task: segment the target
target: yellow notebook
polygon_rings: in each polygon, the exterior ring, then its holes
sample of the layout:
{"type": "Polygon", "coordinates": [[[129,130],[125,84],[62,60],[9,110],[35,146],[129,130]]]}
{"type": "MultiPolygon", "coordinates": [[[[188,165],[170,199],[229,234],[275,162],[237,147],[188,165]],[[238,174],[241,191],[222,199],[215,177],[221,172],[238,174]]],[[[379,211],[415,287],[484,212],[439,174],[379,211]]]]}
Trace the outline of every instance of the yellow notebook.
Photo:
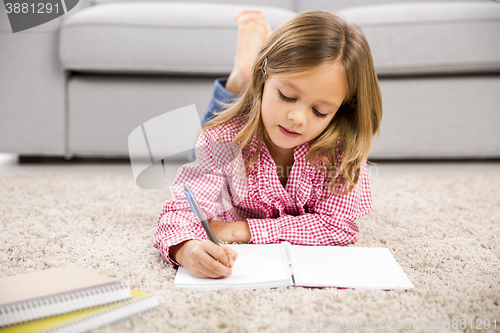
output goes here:
{"type": "Polygon", "coordinates": [[[131,297],[129,287],[111,278],[99,274],[91,269],[72,264],[68,266],[46,269],[18,275],[5,277],[0,279],[0,327],[35,319],[69,312],[126,299],[131,297]]]}
{"type": "Polygon", "coordinates": [[[130,316],[153,308],[158,305],[158,301],[154,295],[136,290],[131,289],[132,298],[125,300],[65,314],[27,322],[15,325],[8,326],[0,329],[0,333],[22,333],[45,332],[57,333],[68,332],[76,333],[85,331],[126,318],[130,316]]]}

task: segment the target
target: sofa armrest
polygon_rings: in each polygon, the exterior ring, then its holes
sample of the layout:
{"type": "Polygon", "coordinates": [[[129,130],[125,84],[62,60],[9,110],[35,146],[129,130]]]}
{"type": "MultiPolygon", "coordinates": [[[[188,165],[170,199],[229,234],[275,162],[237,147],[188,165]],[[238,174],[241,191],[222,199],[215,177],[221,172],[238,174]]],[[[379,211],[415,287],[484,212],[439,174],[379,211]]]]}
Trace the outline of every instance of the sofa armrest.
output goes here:
{"type": "MultiPolygon", "coordinates": [[[[9,152],[23,154],[50,155],[61,155],[66,153],[65,134],[66,121],[65,114],[65,73],[58,59],[58,42],[59,28],[64,16],[30,29],[13,33],[5,10],[0,10],[0,43],[2,51],[0,53],[0,152],[9,152]]],[[[80,1],[76,8],[64,15],[69,15],[90,4],[86,1],[80,1]]]]}

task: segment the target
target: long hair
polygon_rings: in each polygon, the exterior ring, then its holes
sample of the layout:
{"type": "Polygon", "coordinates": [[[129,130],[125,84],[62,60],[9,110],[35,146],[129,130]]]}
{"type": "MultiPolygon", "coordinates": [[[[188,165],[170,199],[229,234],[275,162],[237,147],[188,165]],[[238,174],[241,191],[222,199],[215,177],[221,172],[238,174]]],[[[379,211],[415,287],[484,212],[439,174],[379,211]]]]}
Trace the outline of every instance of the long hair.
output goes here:
{"type": "Polygon", "coordinates": [[[328,125],[322,133],[311,141],[307,157],[309,162],[317,169],[326,172],[330,179],[329,189],[340,195],[349,193],[355,186],[359,178],[361,164],[367,159],[372,143],[373,136],[378,133],[382,114],[382,99],[369,46],[363,33],[358,26],[348,23],[337,15],[323,11],[307,11],[294,16],[279,26],[270,36],[260,51],[254,64],[251,78],[242,95],[230,104],[223,104],[223,110],[216,112],[217,116],[203,126],[202,130],[218,126],[223,126],[237,117],[245,125],[232,142],[238,144],[246,160],[245,165],[247,174],[258,157],[262,146],[264,126],[261,115],[262,95],[266,78],[275,74],[304,72],[324,64],[336,62],[343,68],[347,82],[347,96],[328,125]],[[254,150],[255,154],[250,157],[249,152],[254,150]],[[267,63],[264,69],[264,58],[267,63]]]}

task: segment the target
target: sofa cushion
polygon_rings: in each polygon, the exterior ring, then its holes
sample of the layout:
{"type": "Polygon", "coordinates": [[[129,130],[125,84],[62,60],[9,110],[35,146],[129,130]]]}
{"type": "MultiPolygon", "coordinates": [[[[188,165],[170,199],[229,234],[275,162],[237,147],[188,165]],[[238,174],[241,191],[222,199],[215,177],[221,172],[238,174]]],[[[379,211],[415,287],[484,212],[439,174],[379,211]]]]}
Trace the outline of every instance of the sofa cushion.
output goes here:
{"type": "Polygon", "coordinates": [[[292,10],[261,6],[197,3],[110,3],[93,6],[73,15],[63,22],[60,33],[59,56],[64,69],[83,72],[132,73],[168,73],[191,74],[224,75],[230,72],[233,66],[237,37],[237,26],[233,15],[244,9],[259,9],[263,11],[273,29],[295,14],[292,10]]]}
{"type": "Polygon", "coordinates": [[[500,39],[497,35],[500,31],[500,3],[496,2],[476,1],[474,2],[409,3],[354,7],[338,11],[347,19],[358,24],[363,30],[370,45],[377,73],[381,75],[430,74],[455,73],[480,73],[500,70],[500,39]]]}

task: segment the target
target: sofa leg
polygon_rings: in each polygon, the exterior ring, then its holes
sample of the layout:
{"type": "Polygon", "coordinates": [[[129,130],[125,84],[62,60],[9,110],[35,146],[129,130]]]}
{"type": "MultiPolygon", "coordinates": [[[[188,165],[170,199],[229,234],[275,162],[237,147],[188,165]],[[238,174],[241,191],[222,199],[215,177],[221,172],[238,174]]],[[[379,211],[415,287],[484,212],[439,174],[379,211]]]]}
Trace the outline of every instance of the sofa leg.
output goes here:
{"type": "Polygon", "coordinates": [[[44,161],[44,157],[43,156],[33,155],[19,155],[18,158],[18,164],[36,164],[41,163],[44,161]]]}

